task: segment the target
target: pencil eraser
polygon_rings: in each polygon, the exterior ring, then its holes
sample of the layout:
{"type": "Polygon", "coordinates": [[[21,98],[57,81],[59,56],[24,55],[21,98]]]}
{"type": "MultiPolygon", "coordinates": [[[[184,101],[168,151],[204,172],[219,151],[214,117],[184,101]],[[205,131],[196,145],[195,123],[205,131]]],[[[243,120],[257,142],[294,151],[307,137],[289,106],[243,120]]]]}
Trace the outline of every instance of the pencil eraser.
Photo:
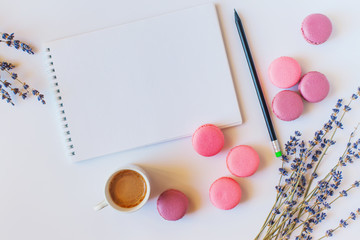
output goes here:
{"type": "Polygon", "coordinates": [[[242,192],[240,186],[234,179],[227,177],[222,177],[213,182],[213,183],[210,188],[209,193],[211,203],[216,207],[220,209],[227,210],[234,208],[240,201],[242,192]]]}
{"type": "Polygon", "coordinates": [[[240,145],[231,149],[227,156],[226,161],[227,167],[230,172],[235,176],[240,177],[246,177],[250,176],[254,174],[258,168],[260,161],[260,159],[258,153],[250,146],[244,145],[240,145]]]}
{"type": "Polygon", "coordinates": [[[332,24],[329,18],[326,16],[322,14],[316,13],[318,14],[311,14],[309,15],[303,20],[301,28],[302,34],[306,41],[310,43],[310,44],[317,45],[321,44],[327,41],[331,34],[332,30],[332,24]]]}
{"type": "Polygon", "coordinates": [[[321,73],[316,71],[312,71],[304,75],[300,81],[299,86],[299,91],[300,93],[306,101],[311,102],[313,103],[322,101],[328,94],[330,87],[329,82],[325,75],[321,73]]]}
{"type": "Polygon", "coordinates": [[[157,209],[159,213],[165,220],[174,221],[181,219],[185,214],[188,208],[189,203],[188,199],[184,193],[178,190],[174,189],[171,189],[164,191],[159,197],[157,201],[157,209]]]}
{"type": "Polygon", "coordinates": [[[289,88],[297,84],[300,79],[301,75],[301,68],[299,63],[293,58],[285,56],[283,56],[274,60],[270,65],[268,70],[268,74],[271,81],[274,85],[280,88],[289,88]]]}
{"type": "Polygon", "coordinates": [[[272,102],[272,110],[275,115],[280,119],[286,121],[291,121],[297,119],[302,114],[303,110],[303,103],[302,99],[298,93],[288,90],[284,90],[280,92],[274,97],[274,98],[272,102]]]}
{"type": "Polygon", "coordinates": [[[222,132],[217,126],[210,124],[206,124],[201,126],[194,132],[194,133],[192,137],[192,144],[196,152],[201,155],[206,157],[213,156],[220,152],[224,145],[224,136],[222,132]]]}

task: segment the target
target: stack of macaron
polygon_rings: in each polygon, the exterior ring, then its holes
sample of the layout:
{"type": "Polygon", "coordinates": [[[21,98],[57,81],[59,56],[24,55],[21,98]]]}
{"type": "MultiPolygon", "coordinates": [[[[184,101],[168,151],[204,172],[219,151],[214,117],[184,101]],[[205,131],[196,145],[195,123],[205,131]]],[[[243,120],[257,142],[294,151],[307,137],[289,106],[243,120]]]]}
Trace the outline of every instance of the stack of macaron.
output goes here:
{"type": "MultiPolygon", "coordinates": [[[[245,145],[239,145],[230,150],[226,158],[227,167],[231,174],[238,177],[247,177],[253,175],[258,168],[260,161],[258,154],[252,147],[245,145]]],[[[229,177],[220,177],[211,184],[209,191],[210,202],[216,207],[220,209],[227,210],[231,209],[238,205],[241,199],[241,188],[237,181],[229,177]]],[[[206,124],[199,127],[194,133],[192,139],[192,144],[195,151],[202,156],[209,157],[213,156],[220,152],[224,145],[224,136],[221,130],[217,126],[210,124],[206,124]]]]}
{"type": "MultiPolygon", "coordinates": [[[[314,71],[309,72],[301,76],[301,65],[293,58],[285,56],[276,59],[271,63],[268,70],[268,74],[271,81],[275,86],[284,89],[290,88],[298,84],[298,89],[300,94],[290,90],[284,90],[278,93],[274,98],[272,102],[272,112],[280,119],[286,121],[291,121],[297,119],[303,113],[303,103],[301,96],[308,102],[314,103],[322,101],[328,94],[330,88],[328,80],[324,74],[314,71]]],[[[324,43],[329,37],[332,31],[332,25],[330,20],[325,15],[319,14],[311,14],[304,19],[301,29],[303,36],[307,42],[316,45],[324,43]]]]}
{"type": "MultiPolygon", "coordinates": [[[[238,205],[241,199],[242,192],[239,183],[231,177],[220,177],[211,184],[209,191],[209,197],[212,204],[219,209],[228,210],[233,208],[238,205]]],[[[231,149],[228,154],[226,160],[227,167],[231,174],[238,177],[247,177],[253,175],[256,171],[259,165],[260,160],[258,154],[252,147],[245,145],[240,145],[231,149]]],[[[192,137],[192,144],[195,151],[200,155],[206,157],[210,157],[216,155],[222,150],[225,141],[223,133],[220,128],[212,124],[206,124],[199,127],[194,133],[192,137]]],[[[187,196],[182,192],[176,189],[168,189],[161,194],[157,201],[157,209],[159,213],[165,220],[174,221],[181,219],[186,214],[189,204],[187,196]]]]}
{"type": "MultiPolygon", "coordinates": [[[[227,167],[231,174],[237,177],[247,177],[253,175],[258,168],[260,161],[259,156],[255,150],[251,147],[246,145],[239,145],[231,149],[227,155],[226,160],[227,167]]],[[[210,202],[216,207],[220,209],[227,210],[231,209],[237,206],[241,199],[242,191],[238,182],[230,177],[220,177],[211,184],[209,191],[210,202]]],[[[224,145],[224,136],[220,128],[212,124],[206,124],[199,127],[194,133],[192,137],[192,144],[195,151],[200,155],[206,157],[210,157],[219,153],[222,149],[224,145]]],[[[185,194],[178,190],[174,189],[170,189],[163,192],[158,199],[157,204],[157,208],[160,215],[166,220],[173,221],[181,219],[185,214],[188,208],[189,202],[185,194]]]]}

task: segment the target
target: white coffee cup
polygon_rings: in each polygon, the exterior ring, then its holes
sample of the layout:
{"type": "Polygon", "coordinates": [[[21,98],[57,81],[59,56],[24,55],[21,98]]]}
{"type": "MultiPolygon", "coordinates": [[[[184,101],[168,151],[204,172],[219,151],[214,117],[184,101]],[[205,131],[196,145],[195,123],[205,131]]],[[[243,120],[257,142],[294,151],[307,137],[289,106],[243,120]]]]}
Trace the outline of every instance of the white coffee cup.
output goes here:
{"type": "Polygon", "coordinates": [[[107,206],[111,206],[112,208],[121,212],[133,212],[139,209],[148,201],[150,194],[150,184],[149,179],[147,175],[143,169],[138,166],[134,165],[128,165],[128,166],[120,168],[112,174],[110,176],[107,181],[105,185],[105,199],[99,203],[95,206],[94,205],[94,210],[97,211],[102,209],[107,206]],[[111,180],[120,172],[124,170],[131,170],[136,172],[140,174],[143,178],[145,182],[146,186],[146,191],[145,196],[141,202],[137,205],[133,207],[127,208],[122,207],[118,205],[112,200],[109,189],[111,180]]]}

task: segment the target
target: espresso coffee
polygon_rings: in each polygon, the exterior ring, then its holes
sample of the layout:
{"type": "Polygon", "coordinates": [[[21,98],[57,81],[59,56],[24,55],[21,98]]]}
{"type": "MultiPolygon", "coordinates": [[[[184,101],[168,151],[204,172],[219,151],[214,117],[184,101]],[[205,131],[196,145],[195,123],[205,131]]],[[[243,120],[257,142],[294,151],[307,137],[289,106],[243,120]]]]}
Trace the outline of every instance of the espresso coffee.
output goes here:
{"type": "Polygon", "coordinates": [[[147,185],[145,180],[142,175],[135,171],[126,169],[119,172],[114,176],[112,178],[109,185],[109,190],[110,196],[113,202],[117,205],[123,208],[131,208],[135,207],[141,203],[144,199],[146,195],[147,189],[147,185]]]}

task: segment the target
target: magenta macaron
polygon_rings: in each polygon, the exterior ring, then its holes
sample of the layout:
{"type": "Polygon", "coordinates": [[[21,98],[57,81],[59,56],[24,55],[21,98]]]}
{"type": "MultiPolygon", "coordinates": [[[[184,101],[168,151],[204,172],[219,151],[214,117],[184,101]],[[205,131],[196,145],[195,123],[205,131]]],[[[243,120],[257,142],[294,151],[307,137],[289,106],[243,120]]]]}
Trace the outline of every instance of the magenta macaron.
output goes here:
{"type": "Polygon", "coordinates": [[[169,190],[164,191],[159,197],[157,201],[157,209],[160,215],[165,219],[171,221],[175,221],[181,219],[185,214],[188,208],[189,203],[188,199],[185,194],[178,190],[173,189],[169,189],[169,190]]]}
{"type": "Polygon", "coordinates": [[[258,153],[250,146],[244,145],[240,145],[231,149],[227,156],[226,161],[228,170],[234,175],[238,177],[246,177],[250,176],[254,174],[258,168],[260,161],[258,153]]]}
{"type": "Polygon", "coordinates": [[[280,88],[289,88],[297,84],[300,79],[301,75],[301,68],[299,63],[293,58],[285,56],[283,56],[274,60],[270,65],[268,70],[268,74],[271,81],[274,85],[280,88]]]}
{"type": "Polygon", "coordinates": [[[192,137],[192,143],[194,148],[197,153],[203,156],[209,157],[215,155],[220,152],[224,145],[224,136],[221,130],[216,126],[212,124],[207,124],[200,126],[194,133],[192,137]]]}
{"type": "Polygon", "coordinates": [[[322,100],[328,95],[330,87],[329,82],[325,75],[321,73],[316,71],[311,71],[313,72],[309,72],[303,76],[299,84],[299,91],[300,93],[306,101],[314,103],[316,102],[320,102],[322,100]]]}
{"type": "Polygon", "coordinates": [[[240,201],[242,192],[240,186],[234,179],[227,177],[222,177],[213,182],[213,183],[210,188],[209,193],[211,203],[216,207],[220,209],[227,210],[234,208],[240,201]]]}
{"type": "Polygon", "coordinates": [[[275,115],[280,119],[286,121],[291,121],[297,119],[302,114],[303,110],[303,103],[302,99],[298,93],[288,90],[284,90],[280,92],[274,97],[274,98],[272,102],[272,110],[275,115]]]}
{"type": "Polygon", "coordinates": [[[328,40],[331,34],[332,30],[332,24],[329,18],[326,16],[322,14],[316,13],[318,14],[313,14],[309,15],[303,20],[301,28],[302,34],[306,41],[312,44],[316,45],[321,44],[328,40]]]}

